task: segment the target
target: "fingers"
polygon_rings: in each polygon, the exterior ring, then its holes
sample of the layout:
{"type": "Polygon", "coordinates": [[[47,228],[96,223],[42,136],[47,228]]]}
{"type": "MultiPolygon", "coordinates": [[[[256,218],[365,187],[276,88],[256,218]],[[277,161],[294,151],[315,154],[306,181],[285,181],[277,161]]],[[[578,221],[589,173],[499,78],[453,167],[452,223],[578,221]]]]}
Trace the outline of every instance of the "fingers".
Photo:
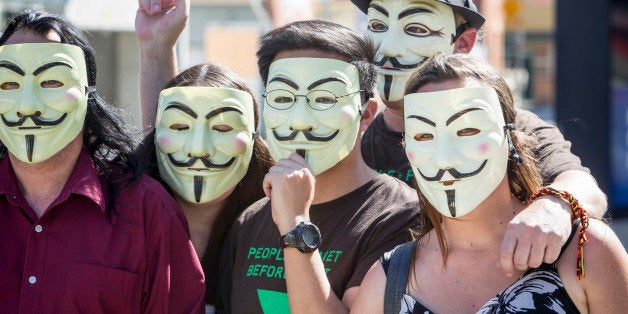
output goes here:
{"type": "Polygon", "coordinates": [[[500,251],[500,257],[499,264],[506,276],[510,277],[513,275],[514,271],[513,257],[517,243],[516,238],[513,233],[507,231],[504,237],[500,251]]]}

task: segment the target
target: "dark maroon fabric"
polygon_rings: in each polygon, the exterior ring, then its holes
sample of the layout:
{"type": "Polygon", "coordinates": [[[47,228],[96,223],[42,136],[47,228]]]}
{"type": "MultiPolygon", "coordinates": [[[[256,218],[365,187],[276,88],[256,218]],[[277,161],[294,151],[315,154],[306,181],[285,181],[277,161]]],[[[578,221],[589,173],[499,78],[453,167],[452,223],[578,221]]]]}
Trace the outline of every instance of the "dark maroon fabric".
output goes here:
{"type": "Polygon", "coordinates": [[[61,193],[39,219],[23,197],[8,157],[0,161],[0,313],[202,313],[204,305],[204,282],[201,268],[190,241],[185,219],[177,204],[159,184],[146,176],[122,188],[116,202],[117,213],[109,223],[105,214],[106,196],[104,177],[98,174],[88,153],[84,150],[61,193]]]}

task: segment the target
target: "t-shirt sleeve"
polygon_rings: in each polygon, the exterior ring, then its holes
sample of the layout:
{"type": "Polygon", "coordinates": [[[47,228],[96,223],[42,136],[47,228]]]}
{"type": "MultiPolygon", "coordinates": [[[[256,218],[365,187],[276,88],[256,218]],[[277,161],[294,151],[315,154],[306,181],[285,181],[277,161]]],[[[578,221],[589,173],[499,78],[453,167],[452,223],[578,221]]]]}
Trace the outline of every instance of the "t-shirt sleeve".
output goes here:
{"type": "Polygon", "coordinates": [[[374,263],[384,255],[384,253],[391,250],[398,245],[411,241],[410,229],[415,228],[418,223],[418,217],[417,202],[409,202],[401,206],[392,206],[384,210],[377,222],[375,222],[368,235],[369,239],[361,244],[361,249],[364,253],[361,256],[349,281],[348,288],[360,285],[363,278],[374,263]]]}
{"type": "Polygon", "coordinates": [[[157,197],[153,196],[151,200],[144,202],[145,210],[155,211],[162,214],[154,220],[155,224],[151,228],[156,229],[149,237],[148,262],[144,287],[144,301],[142,305],[142,312],[150,313],[157,312],[180,313],[204,313],[204,295],[205,289],[203,272],[189,237],[186,220],[175,201],[164,197],[157,197]]]}
{"type": "Polygon", "coordinates": [[[570,151],[571,143],[565,139],[558,128],[549,124],[541,119],[533,113],[525,110],[516,110],[516,129],[533,137],[535,143],[534,150],[535,155],[539,169],[543,178],[544,184],[550,184],[561,173],[570,170],[578,170],[590,173],[589,169],[582,166],[580,158],[570,151]]]}

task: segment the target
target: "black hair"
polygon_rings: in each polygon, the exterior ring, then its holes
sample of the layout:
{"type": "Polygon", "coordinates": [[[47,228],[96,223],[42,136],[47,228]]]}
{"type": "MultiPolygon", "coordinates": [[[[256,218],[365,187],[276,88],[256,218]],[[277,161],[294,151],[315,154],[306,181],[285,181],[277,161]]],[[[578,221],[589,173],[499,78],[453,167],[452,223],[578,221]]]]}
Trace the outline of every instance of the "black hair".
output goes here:
{"type": "MultiPolygon", "coordinates": [[[[87,111],[84,124],[83,144],[92,158],[97,171],[105,177],[107,194],[106,211],[107,218],[111,221],[112,214],[117,214],[115,202],[121,188],[139,177],[142,173],[139,161],[133,150],[134,143],[126,131],[128,127],[118,116],[115,110],[111,107],[99,96],[95,90],[90,90],[88,100],[87,111]]],[[[12,18],[0,37],[0,45],[4,45],[15,32],[22,30],[30,31],[44,36],[51,31],[57,32],[61,39],[61,43],[71,44],[80,47],[84,53],[89,86],[94,87],[96,83],[96,64],[94,51],[84,34],[70,22],[63,17],[45,12],[28,9],[22,12],[12,18]]],[[[0,159],[6,154],[6,147],[0,143],[0,159]]]]}

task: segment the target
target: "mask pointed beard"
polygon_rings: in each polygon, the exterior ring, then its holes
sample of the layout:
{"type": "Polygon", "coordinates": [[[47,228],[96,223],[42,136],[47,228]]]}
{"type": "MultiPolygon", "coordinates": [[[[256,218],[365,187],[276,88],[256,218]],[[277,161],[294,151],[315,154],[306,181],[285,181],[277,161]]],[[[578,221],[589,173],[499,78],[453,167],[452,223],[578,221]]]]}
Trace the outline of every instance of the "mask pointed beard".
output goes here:
{"type": "Polygon", "coordinates": [[[301,156],[301,157],[305,159],[306,157],[306,150],[304,149],[296,149],[296,153],[301,156]]]}
{"type": "Polygon", "coordinates": [[[27,153],[27,157],[30,163],[31,162],[32,162],[34,147],[34,135],[32,134],[27,134],[29,135],[25,135],[26,147],[27,153]]]}
{"type": "Polygon", "coordinates": [[[456,213],[455,194],[455,190],[445,190],[445,191],[447,198],[447,202],[450,213],[453,216],[451,217],[456,217],[456,213]]]}
{"type": "Polygon", "coordinates": [[[204,177],[202,176],[194,176],[194,189],[195,199],[197,203],[200,203],[203,189],[204,181],[204,177]]]}

